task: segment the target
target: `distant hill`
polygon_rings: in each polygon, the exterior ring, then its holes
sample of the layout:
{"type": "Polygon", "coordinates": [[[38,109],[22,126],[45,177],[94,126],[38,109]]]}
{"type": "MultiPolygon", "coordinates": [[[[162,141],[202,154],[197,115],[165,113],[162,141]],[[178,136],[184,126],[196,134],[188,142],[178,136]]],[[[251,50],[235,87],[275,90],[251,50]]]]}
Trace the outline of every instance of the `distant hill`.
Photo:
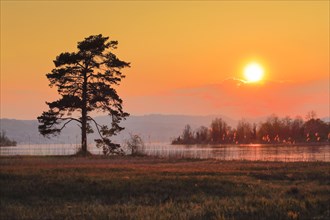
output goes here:
{"type": "Polygon", "coordinates": [[[330,123],[330,117],[323,117],[325,118],[321,118],[321,120],[328,123],[329,121],[330,123]]]}
{"type": "MultiPolygon", "coordinates": [[[[135,116],[131,116],[120,124],[126,128],[121,133],[113,138],[113,140],[119,143],[128,138],[130,133],[136,134],[140,135],[145,142],[169,142],[174,138],[180,135],[185,125],[189,124],[194,130],[200,126],[204,126],[209,127],[213,119],[220,117],[227,122],[229,126],[236,127],[237,121],[225,116],[217,115],[199,116],[177,115],[172,115],[150,114],[152,115],[135,116]]],[[[75,123],[71,123],[62,131],[61,135],[48,139],[40,135],[38,131],[38,124],[37,120],[26,120],[4,119],[0,119],[0,130],[4,130],[6,134],[11,140],[15,140],[19,144],[51,144],[80,143],[80,129],[75,123]]],[[[109,116],[100,116],[95,118],[98,123],[105,124],[110,124],[109,116]]],[[[261,117],[259,118],[251,118],[245,119],[251,123],[258,123],[265,120],[267,117],[261,117]]],[[[93,134],[89,134],[88,139],[89,143],[92,143],[95,138],[99,136],[95,133],[93,134]]],[[[321,119],[324,121],[329,122],[330,118],[328,117],[321,119]]]]}
{"type": "MultiPolygon", "coordinates": [[[[169,115],[151,114],[153,115],[135,116],[131,116],[120,124],[125,127],[125,130],[121,132],[121,134],[113,138],[116,142],[121,142],[128,137],[129,133],[139,134],[145,142],[170,142],[175,137],[180,135],[185,125],[188,124],[194,129],[200,126],[209,126],[214,118],[220,117],[226,121],[230,126],[235,126],[236,121],[230,118],[223,116],[210,115],[208,116],[198,116],[176,115],[169,115]]],[[[37,120],[26,120],[4,119],[0,119],[1,130],[4,130],[9,138],[15,140],[19,144],[31,144],[74,143],[80,144],[80,128],[74,123],[68,125],[62,132],[60,136],[54,137],[49,139],[41,136],[38,131],[38,124],[37,120]]],[[[101,123],[110,123],[108,116],[100,116],[95,119],[101,123]]],[[[88,135],[89,142],[93,142],[93,139],[97,137],[96,133],[88,135]]]]}

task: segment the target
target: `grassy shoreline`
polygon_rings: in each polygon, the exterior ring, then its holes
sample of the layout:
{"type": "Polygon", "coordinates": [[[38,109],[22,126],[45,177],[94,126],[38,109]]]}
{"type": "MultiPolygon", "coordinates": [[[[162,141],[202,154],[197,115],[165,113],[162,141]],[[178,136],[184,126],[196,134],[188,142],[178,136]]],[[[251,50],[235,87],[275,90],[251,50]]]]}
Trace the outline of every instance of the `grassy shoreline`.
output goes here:
{"type": "Polygon", "coordinates": [[[166,159],[146,157],[114,157],[92,156],[87,158],[62,156],[34,157],[0,157],[0,219],[330,219],[330,163],[324,162],[300,162],[228,161],[185,159],[166,159]]]}

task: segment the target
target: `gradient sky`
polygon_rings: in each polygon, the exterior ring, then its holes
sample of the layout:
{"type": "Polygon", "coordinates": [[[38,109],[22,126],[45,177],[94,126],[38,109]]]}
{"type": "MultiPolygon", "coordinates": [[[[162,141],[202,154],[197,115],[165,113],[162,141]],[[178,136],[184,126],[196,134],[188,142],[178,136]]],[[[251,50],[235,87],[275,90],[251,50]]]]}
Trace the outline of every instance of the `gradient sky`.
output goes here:
{"type": "Polygon", "coordinates": [[[101,1],[55,1],[51,2],[35,1],[1,1],[1,118],[34,119],[47,109],[45,102],[57,99],[56,89],[49,88],[45,74],[53,69],[53,60],[59,53],[75,51],[77,43],[89,35],[101,33],[119,42],[119,48],[115,53],[123,60],[131,62],[132,68],[125,71],[127,77],[118,89],[124,101],[124,108],[132,114],[150,114],[148,113],[203,115],[212,114],[222,114],[232,117],[252,117],[268,115],[272,113],[280,115],[302,115],[311,110],[315,110],[321,118],[329,114],[329,1],[211,1],[207,2],[201,1],[127,1],[123,2],[101,1]],[[242,78],[244,65],[252,61],[259,62],[265,69],[265,82],[258,85],[241,85],[237,79],[242,78]]]}

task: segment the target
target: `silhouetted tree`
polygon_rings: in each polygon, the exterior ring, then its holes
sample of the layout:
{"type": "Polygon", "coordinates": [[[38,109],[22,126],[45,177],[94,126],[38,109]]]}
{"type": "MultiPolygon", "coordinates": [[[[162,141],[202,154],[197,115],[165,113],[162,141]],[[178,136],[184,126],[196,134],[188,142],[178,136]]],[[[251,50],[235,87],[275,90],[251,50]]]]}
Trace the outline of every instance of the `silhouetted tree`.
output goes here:
{"type": "Polygon", "coordinates": [[[275,115],[271,115],[271,116],[267,118],[266,122],[261,123],[259,128],[258,135],[261,141],[267,143],[277,143],[281,141],[281,137],[280,136],[282,127],[282,123],[279,117],[275,115]]]}
{"type": "Polygon", "coordinates": [[[306,116],[305,117],[306,121],[308,121],[312,119],[316,119],[317,117],[317,116],[316,112],[312,110],[312,111],[307,112],[306,116]]]}
{"type": "Polygon", "coordinates": [[[182,134],[182,138],[183,142],[188,144],[192,144],[194,141],[193,133],[190,125],[188,124],[187,124],[184,129],[182,134]]]}
{"type": "Polygon", "coordinates": [[[59,134],[68,123],[74,121],[80,125],[81,129],[81,145],[83,154],[87,154],[87,133],[93,133],[91,123],[93,123],[101,138],[95,140],[98,147],[103,147],[104,154],[122,153],[120,145],[111,142],[110,137],[125,129],[119,126],[120,121],[130,115],[122,110],[122,100],[118,95],[113,86],[118,85],[125,76],[121,72],[122,69],[131,65],[121,60],[111,51],[117,49],[118,41],[108,41],[110,37],[104,37],[100,34],[87,37],[77,45],[78,51],[70,53],[69,52],[61,53],[54,61],[55,67],[50,73],[46,74],[51,87],[55,86],[61,96],[59,100],[52,102],[46,102],[50,109],[44,112],[38,118],[39,124],[39,132],[45,136],[59,134]],[[101,125],[92,118],[90,113],[94,111],[107,112],[111,119],[111,126],[101,125]],[[80,113],[77,118],[72,115],[76,112],[80,113]]]}
{"type": "Polygon", "coordinates": [[[302,118],[303,117],[298,116],[292,121],[291,128],[291,139],[292,137],[291,143],[300,142],[304,141],[304,122],[302,118]]]}
{"type": "Polygon", "coordinates": [[[198,128],[195,133],[195,137],[196,143],[201,144],[206,144],[208,141],[208,128],[204,126],[202,126],[198,128]]]}
{"type": "Polygon", "coordinates": [[[287,116],[281,119],[281,125],[280,129],[279,134],[282,140],[286,140],[285,141],[292,137],[292,119],[288,116],[287,116]]]}
{"type": "Polygon", "coordinates": [[[304,132],[306,139],[307,142],[316,142],[327,141],[328,137],[328,134],[330,134],[330,125],[326,123],[318,118],[316,119],[314,118],[310,118],[309,120],[305,122],[304,127],[304,132]]]}
{"type": "Polygon", "coordinates": [[[236,130],[236,141],[239,143],[250,143],[253,138],[253,134],[252,127],[250,123],[243,119],[239,121],[236,130]]]}
{"type": "Polygon", "coordinates": [[[257,143],[278,144],[291,144],[307,142],[317,142],[324,143],[330,141],[330,122],[327,123],[317,118],[315,112],[309,112],[307,118],[310,120],[304,122],[301,116],[297,116],[294,120],[288,116],[283,118],[280,118],[274,114],[267,118],[266,122],[261,122],[257,131],[257,126],[254,122],[253,126],[245,120],[240,120],[235,129],[231,129],[223,119],[217,118],[213,120],[209,128],[202,126],[193,133],[189,125],[186,126],[181,136],[173,140],[171,144],[226,144],[230,143],[239,144],[257,143]]]}
{"type": "Polygon", "coordinates": [[[129,136],[130,136],[129,139],[125,140],[126,147],[130,150],[131,150],[131,155],[135,156],[139,154],[139,150],[142,150],[144,147],[145,146],[143,141],[141,137],[139,135],[130,133],[129,136]]]}
{"type": "Polygon", "coordinates": [[[257,139],[257,127],[256,123],[253,123],[252,134],[252,140],[254,143],[257,139]]]}
{"type": "Polygon", "coordinates": [[[228,137],[230,130],[230,128],[225,121],[220,118],[217,118],[213,120],[211,124],[211,130],[210,132],[211,142],[216,144],[219,143],[224,143],[228,142],[228,137]]]}
{"type": "Polygon", "coordinates": [[[13,140],[11,140],[6,136],[6,132],[5,131],[1,131],[0,134],[0,146],[16,146],[17,144],[17,142],[13,140]]]}
{"type": "Polygon", "coordinates": [[[194,144],[195,142],[194,134],[193,133],[190,125],[188,123],[184,128],[182,132],[182,135],[177,138],[176,137],[173,141],[172,139],[172,144],[194,144]]]}

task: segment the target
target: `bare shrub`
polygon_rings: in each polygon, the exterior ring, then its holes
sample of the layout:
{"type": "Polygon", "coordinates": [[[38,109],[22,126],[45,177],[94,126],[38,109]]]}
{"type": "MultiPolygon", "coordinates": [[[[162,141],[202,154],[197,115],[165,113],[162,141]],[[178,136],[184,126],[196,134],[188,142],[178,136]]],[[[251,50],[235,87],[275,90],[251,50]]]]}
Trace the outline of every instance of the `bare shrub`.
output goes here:
{"type": "Polygon", "coordinates": [[[144,147],[145,146],[143,141],[141,137],[139,135],[130,133],[129,136],[130,136],[129,139],[125,140],[125,144],[127,148],[131,151],[131,155],[137,156],[135,155],[141,155],[141,151],[144,147]]]}

